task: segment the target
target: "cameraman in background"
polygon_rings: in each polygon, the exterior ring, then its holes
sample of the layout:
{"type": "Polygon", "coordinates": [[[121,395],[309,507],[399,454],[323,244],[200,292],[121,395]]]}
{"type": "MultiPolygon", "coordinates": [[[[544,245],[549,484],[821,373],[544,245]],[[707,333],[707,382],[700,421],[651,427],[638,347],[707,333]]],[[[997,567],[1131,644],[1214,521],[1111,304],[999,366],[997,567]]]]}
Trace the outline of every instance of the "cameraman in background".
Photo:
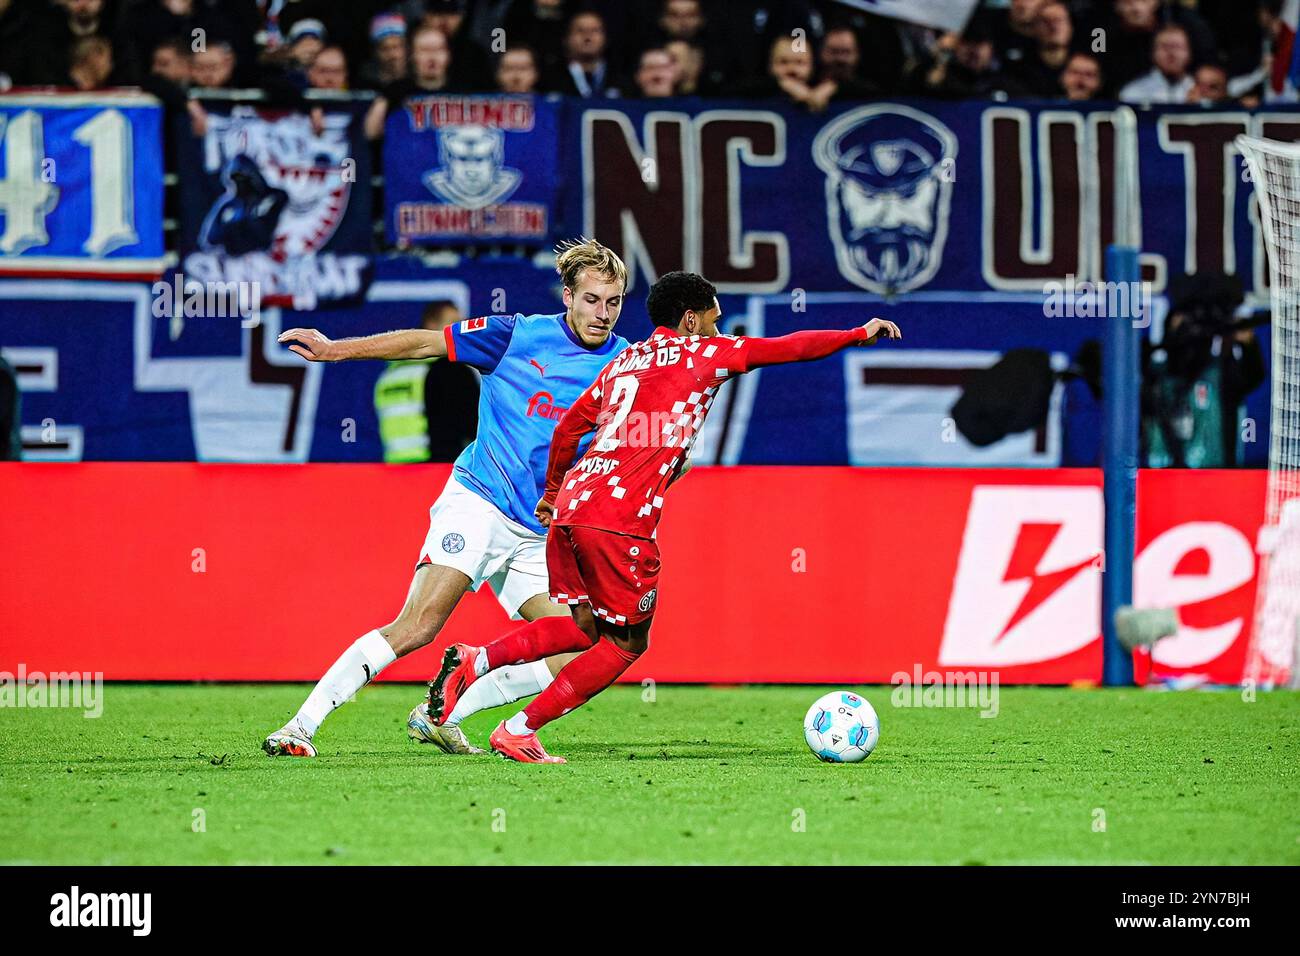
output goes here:
{"type": "Polygon", "coordinates": [[[1255,338],[1252,320],[1238,321],[1233,315],[1243,300],[1242,285],[1238,277],[1209,273],[1176,277],[1170,284],[1170,310],[1159,345],[1143,345],[1142,435],[1144,459],[1149,467],[1227,468],[1241,465],[1245,397],[1265,381],[1266,372],[1261,348],[1255,338]]]}

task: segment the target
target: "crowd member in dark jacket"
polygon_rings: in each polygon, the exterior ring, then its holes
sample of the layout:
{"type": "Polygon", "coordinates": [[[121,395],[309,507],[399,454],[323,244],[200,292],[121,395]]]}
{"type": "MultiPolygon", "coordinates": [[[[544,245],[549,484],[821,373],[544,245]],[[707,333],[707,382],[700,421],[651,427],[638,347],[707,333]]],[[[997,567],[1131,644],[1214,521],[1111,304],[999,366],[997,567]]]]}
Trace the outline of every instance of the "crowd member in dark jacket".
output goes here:
{"type": "Polygon", "coordinates": [[[856,33],[848,26],[836,26],[826,31],[821,43],[818,56],[823,78],[833,82],[838,86],[833,99],[866,99],[881,92],[877,86],[863,78],[860,71],[861,63],[860,45],[856,33]]]}
{"type": "Polygon", "coordinates": [[[54,9],[37,0],[0,0],[0,92],[12,87],[53,86],[63,81],[62,65],[66,58],[66,51],[60,50],[58,37],[61,29],[54,9]]]}
{"type": "Polygon", "coordinates": [[[408,71],[407,42],[407,27],[403,18],[395,14],[381,14],[372,20],[369,32],[371,44],[370,57],[359,70],[356,85],[363,89],[381,90],[405,77],[408,71]]]}
{"type": "Polygon", "coordinates": [[[219,4],[212,0],[134,0],[124,7],[114,38],[115,51],[125,73],[137,84],[150,75],[153,52],[166,40],[181,40],[191,52],[200,52],[211,45],[224,44],[232,51],[237,67],[231,78],[233,86],[255,87],[260,77],[257,67],[257,48],[254,38],[261,20],[255,0],[224,0],[219,4]]]}
{"type": "Polygon", "coordinates": [[[1094,8],[1094,16],[1080,35],[1097,36],[1104,41],[1104,64],[1108,94],[1113,96],[1129,82],[1150,71],[1153,65],[1152,53],[1156,32],[1169,22],[1184,28],[1191,48],[1191,62],[1198,63],[1213,60],[1215,52],[1214,38],[1205,22],[1192,10],[1176,4],[1163,4],[1158,0],[1114,0],[1113,9],[1094,8]]]}
{"type": "Polygon", "coordinates": [[[1104,76],[1097,58],[1089,53],[1078,51],[1070,56],[1060,77],[1061,89],[1065,99],[1078,102],[1096,99],[1100,96],[1104,86],[1104,76]]]}
{"type": "Polygon", "coordinates": [[[1036,44],[1017,62],[1007,65],[1005,70],[1008,89],[1012,94],[1028,97],[1057,97],[1061,90],[1061,74],[1070,55],[1074,32],[1073,24],[1068,10],[1064,3],[1051,0],[1040,7],[1035,25],[1036,44]]]}
{"type": "Polygon", "coordinates": [[[1006,76],[997,69],[992,27],[987,17],[975,16],[961,34],[951,32],[940,37],[930,61],[922,64],[911,81],[909,91],[920,95],[954,99],[987,98],[1006,89],[1006,76]]]}
{"type": "Polygon", "coordinates": [[[454,80],[453,73],[454,62],[449,43],[441,30],[432,24],[422,23],[410,32],[409,57],[411,67],[409,76],[386,87],[367,113],[365,121],[365,131],[368,138],[375,141],[382,137],[386,119],[389,113],[397,111],[408,97],[424,94],[460,91],[454,80]]]}
{"type": "Polygon", "coordinates": [[[772,42],[767,76],[738,86],[737,93],[753,98],[780,98],[813,112],[823,111],[831,101],[866,98],[874,91],[865,81],[855,80],[841,82],[829,77],[817,78],[814,57],[806,42],[786,36],[780,36],[772,42]]]}
{"type": "Polygon", "coordinates": [[[564,40],[565,58],[559,67],[551,73],[545,84],[548,90],[586,99],[620,95],[607,55],[607,37],[603,18],[595,11],[581,11],[570,19],[564,40]]]}
{"type": "Polygon", "coordinates": [[[987,12],[989,37],[992,42],[994,60],[1005,69],[1014,69],[1024,60],[1031,56],[1039,41],[1037,26],[1039,13],[1047,0],[1010,0],[1009,7],[1000,15],[987,12]]]}

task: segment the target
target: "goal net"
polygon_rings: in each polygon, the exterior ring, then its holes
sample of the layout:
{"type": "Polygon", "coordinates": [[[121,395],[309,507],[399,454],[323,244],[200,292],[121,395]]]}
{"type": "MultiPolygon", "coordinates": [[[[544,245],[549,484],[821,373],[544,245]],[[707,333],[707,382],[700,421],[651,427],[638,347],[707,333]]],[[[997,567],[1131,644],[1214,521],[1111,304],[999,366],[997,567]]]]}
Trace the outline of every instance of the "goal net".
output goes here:
{"type": "Polygon", "coordinates": [[[1254,626],[1242,679],[1262,687],[1295,686],[1300,678],[1297,654],[1300,649],[1300,146],[1242,136],[1235,141],[1246,162],[1259,207],[1259,218],[1268,260],[1271,307],[1271,418],[1266,513],[1259,540],[1260,564],[1254,626]]]}

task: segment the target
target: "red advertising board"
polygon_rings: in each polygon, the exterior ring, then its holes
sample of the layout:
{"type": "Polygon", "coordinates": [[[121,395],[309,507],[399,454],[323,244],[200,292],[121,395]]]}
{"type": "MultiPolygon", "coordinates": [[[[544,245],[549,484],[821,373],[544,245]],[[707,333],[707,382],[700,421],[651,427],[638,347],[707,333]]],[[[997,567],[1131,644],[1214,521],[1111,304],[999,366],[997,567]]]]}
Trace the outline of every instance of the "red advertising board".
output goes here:
{"type": "MultiPolygon", "coordinates": [[[[1100,677],[1100,575],[1104,567],[1100,473],[1092,470],[881,469],[741,466],[697,469],[671,493],[659,535],[664,565],[651,649],[627,678],[701,682],[888,682],[894,674],[950,670],[997,671],[1002,682],[1061,683],[1100,677]]],[[[0,464],[0,671],[101,671],[108,680],[309,680],[318,678],[348,642],[397,615],[427,527],[427,509],[447,478],[449,466],[311,465],[282,466],[154,463],[0,464]]],[[[1135,599],[1138,606],[1177,606],[1183,630],[1156,649],[1156,672],[1201,674],[1214,681],[1239,680],[1251,622],[1265,476],[1262,472],[1146,471],[1140,474],[1135,599]]],[[[466,598],[436,643],[486,641],[512,626],[487,590],[466,598]]],[[[385,679],[427,680],[438,657],[425,648],[386,670],[385,679]]]]}

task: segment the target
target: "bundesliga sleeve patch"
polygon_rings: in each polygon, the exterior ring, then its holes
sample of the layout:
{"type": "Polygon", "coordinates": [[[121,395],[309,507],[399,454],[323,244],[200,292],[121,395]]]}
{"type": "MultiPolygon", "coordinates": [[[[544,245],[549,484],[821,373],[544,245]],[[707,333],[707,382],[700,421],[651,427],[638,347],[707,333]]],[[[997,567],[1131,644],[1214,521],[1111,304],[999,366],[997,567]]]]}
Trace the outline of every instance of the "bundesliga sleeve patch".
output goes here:
{"type": "Polygon", "coordinates": [[[463,320],[461,324],[461,333],[464,334],[484,329],[487,325],[487,317],[474,318],[463,320]]]}

